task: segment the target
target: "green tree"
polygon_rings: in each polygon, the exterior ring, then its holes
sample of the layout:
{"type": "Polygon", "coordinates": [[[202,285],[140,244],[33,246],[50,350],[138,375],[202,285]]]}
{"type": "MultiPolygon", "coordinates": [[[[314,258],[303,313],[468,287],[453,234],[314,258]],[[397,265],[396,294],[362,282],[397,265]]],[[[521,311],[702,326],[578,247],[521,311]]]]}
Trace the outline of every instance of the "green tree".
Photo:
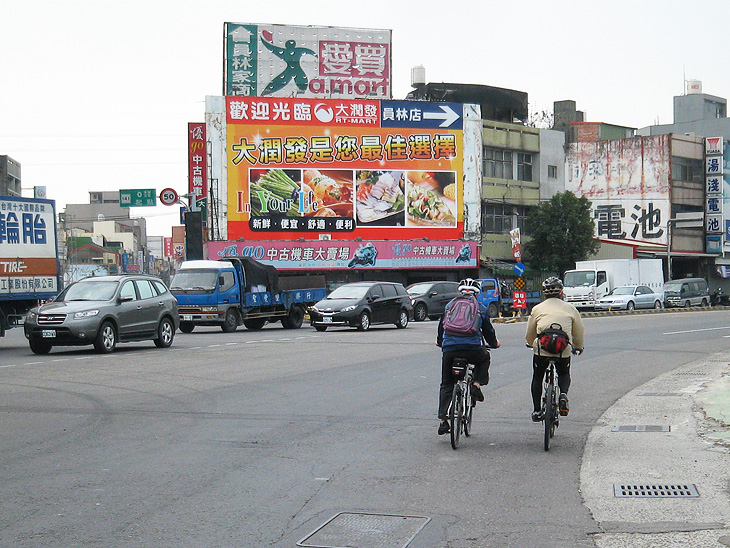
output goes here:
{"type": "Polygon", "coordinates": [[[593,236],[595,225],[591,215],[591,202],[585,197],[578,198],[571,192],[567,191],[557,194],[531,211],[526,220],[526,232],[531,238],[524,243],[525,258],[533,268],[562,273],[575,267],[575,262],[586,259],[598,251],[600,244],[593,236]]]}

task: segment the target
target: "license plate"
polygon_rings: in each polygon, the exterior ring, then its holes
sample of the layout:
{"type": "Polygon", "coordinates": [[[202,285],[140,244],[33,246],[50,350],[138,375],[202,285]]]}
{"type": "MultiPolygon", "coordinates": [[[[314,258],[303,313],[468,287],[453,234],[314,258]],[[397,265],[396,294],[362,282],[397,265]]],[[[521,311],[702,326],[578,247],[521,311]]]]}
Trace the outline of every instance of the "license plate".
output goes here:
{"type": "Polygon", "coordinates": [[[43,338],[55,338],[56,334],[56,331],[54,330],[42,330],[42,334],[41,332],[43,338]]]}
{"type": "Polygon", "coordinates": [[[332,323],[332,318],[330,317],[323,317],[323,322],[326,323],[332,323]]]}
{"type": "Polygon", "coordinates": [[[193,320],[193,316],[191,315],[186,314],[182,316],[183,321],[191,321],[193,320]]]}

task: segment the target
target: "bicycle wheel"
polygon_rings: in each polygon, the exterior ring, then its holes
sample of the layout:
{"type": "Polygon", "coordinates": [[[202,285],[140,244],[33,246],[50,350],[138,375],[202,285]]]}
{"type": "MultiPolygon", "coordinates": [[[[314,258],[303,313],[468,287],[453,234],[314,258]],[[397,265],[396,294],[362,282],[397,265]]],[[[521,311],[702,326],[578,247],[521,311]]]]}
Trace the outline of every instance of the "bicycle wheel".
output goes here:
{"type": "Polygon", "coordinates": [[[464,415],[463,419],[464,431],[465,436],[470,436],[471,430],[471,426],[473,414],[474,403],[471,395],[468,390],[466,394],[462,396],[464,401],[464,415]]]}
{"type": "Polygon", "coordinates": [[[455,383],[452,395],[452,402],[450,414],[450,429],[451,445],[454,450],[458,448],[460,435],[462,426],[463,408],[463,401],[461,395],[461,387],[459,382],[455,383]]]}
{"type": "Polygon", "coordinates": [[[551,384],[549,384],[546,389],[545,399],[544,422],[544,450],[549,451],[550,440],[554,431],[554,393],[555,387],[551,384]]]}

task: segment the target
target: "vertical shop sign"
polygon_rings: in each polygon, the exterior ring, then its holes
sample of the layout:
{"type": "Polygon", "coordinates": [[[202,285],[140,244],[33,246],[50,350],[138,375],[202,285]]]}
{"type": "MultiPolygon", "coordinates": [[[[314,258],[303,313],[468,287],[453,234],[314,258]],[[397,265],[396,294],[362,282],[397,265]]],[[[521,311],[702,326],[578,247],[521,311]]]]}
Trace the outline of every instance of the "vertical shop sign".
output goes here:
{"type": "Polygon", "coordinates": [[[205,123],[188,123],[188,161],[189,183],[188,190],[191,195],[195,195],[196,206],[202,211],[204,221],[207,217],[207,147],[206,130],[205,123]]]}

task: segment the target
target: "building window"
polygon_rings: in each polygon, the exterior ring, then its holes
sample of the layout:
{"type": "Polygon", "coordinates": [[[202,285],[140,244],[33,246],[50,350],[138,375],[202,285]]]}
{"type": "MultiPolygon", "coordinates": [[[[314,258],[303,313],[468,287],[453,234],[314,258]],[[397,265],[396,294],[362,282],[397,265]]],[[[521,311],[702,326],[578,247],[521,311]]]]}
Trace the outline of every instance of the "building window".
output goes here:
{"type": "Polygon", "coordinates": [[[557,179],[557,166],[552,165],[548,165],[548,178],[551,179],[557,179]]]}
{"type": "Polygon", "coordinates": [[[481,222],[483,234],[505,234],[515,228],[519,228],[524,235],[525,219],[528,213],[528,207],[509,204],[498,204],[482,202],[482,217],[481,222]]]}
{"type": "Polygon", "coordinates": [[[524,181],[532,182],[532,154],[528,153],[517,152],[517,180],[524,181]]]}
{"type": "Polygon", "coordinates": [[[513,179],[513,171],[512,152],[508,150],[484,147],[483,152],[483,176],[504,179],[513,179]]]}
{"type": "Polygon", "coordinates": [[[672,179],[680,181],[702,182],[704,169],[703,160],[678,157],[672,157],[671,165],[672,179]]]}

